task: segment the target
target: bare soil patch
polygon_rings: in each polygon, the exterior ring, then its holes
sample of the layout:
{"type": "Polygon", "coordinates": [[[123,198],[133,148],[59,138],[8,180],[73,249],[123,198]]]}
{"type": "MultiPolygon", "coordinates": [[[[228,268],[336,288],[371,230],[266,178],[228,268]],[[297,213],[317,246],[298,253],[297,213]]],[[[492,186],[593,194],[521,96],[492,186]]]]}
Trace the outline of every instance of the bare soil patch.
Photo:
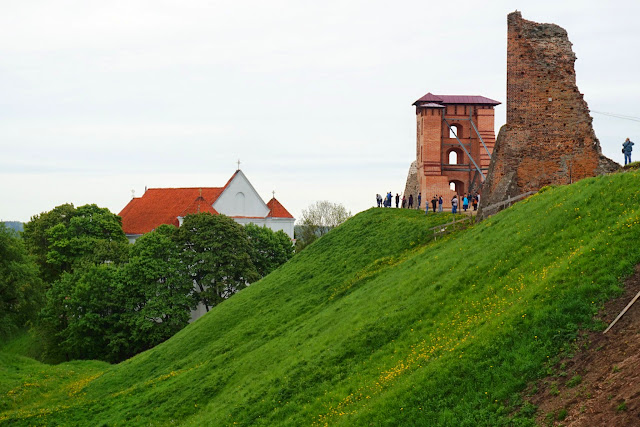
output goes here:
{"type": "MultiPolygon", "coordinates": [[[[626,313],[606,335],[601,332],[586,332],[578,341],[578,349],[573,357],[562,360],[555,368],[556,375],[541,379],[528,390],[534,394],[528,400],[539,408],[537,421],[540,425],[587,426],[640,426],[640,299],[626,313]]],[[[640,265],[637,265],[634,275],[625,282],[625,291],[622,296],[607,303],[599,316],[608,326],[640,290],[640,265]]]]}

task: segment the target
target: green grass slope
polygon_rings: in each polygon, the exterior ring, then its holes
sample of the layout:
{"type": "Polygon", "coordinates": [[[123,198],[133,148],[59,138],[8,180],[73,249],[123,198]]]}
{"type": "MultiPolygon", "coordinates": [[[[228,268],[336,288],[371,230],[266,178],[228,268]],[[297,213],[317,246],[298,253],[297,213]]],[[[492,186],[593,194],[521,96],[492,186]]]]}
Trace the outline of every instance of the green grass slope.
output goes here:
{"type": "Polygon", "coordinates": [[[530,407],[518,412],[521,392],[529,380],[543,375],[556,355],[570,349],[579,327],[599,327],[592,319],[603,301],[619,293],[620,280],[640,261],[640,173],[632,172],[584,180],[575,185],[545,190],[475,226],[434,242],[427,228],[450,220],[451,214],[426,215],[415,210],[373,209],[359,214],[306,249],[280,269],[230,299],[162,345],[115,366],[86,361],[50,366],[6,353],[0,359],[0,421],[22,425],[58,424],[65,425],[369,425],[532,425],[530,407]]]}

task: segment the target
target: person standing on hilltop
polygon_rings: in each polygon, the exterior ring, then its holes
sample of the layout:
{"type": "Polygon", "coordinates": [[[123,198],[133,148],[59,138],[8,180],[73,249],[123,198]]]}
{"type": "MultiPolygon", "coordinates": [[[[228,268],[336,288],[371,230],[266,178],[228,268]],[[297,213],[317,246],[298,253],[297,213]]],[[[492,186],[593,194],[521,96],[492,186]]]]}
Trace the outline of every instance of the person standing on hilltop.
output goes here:
{"type": "Polygon", "coordinates": [[[381,207],[382,198],[380,194],[376,194],[376,200],[378,209],[379,208],[381,207]]]}
{"type": "Polygon", "coordinates": [[[411,209],[413,208],[413,196],[411,193],[408,200],[408,208],[411,209]]]}
{"type": "Polygon", "coordinates": [[[418,202],[417,207],[418,211],[421,207],[421,193],[419,193],[417,199],[418,202]]]}
{"type": "Polygon", "coordinates": [[[399,206],[400,201],[400,197],[398,193],[396,193],[395,200],[396,208],[400,207],[399,206]]]}
{"type": "Polygon", "coordinates": [[[626,138],[625,142],[621,145],[623,145],[622,153],[624,154],[625,166],[629,163],[631,163],[631,157],[632,147],[635,143],[631,142],[629,138],[626,138]]]}
{"type": "Polygon", "coordinates": [[[457,195],[454,195],[451,201],[452,205],[452,213],[455,214],[457,213],[457,208],[458,202],[457,195]]]}
{"type": "Polygon", "coordinates": [[[406,197],[403,193],[402,200],[402,208],[404,209],[406,206],[406,197]]]}
{"type": "Polygon", "coordinates": [[[443,199],[441,194],[438,198],[438,212],[443,212],[443,199]]]}

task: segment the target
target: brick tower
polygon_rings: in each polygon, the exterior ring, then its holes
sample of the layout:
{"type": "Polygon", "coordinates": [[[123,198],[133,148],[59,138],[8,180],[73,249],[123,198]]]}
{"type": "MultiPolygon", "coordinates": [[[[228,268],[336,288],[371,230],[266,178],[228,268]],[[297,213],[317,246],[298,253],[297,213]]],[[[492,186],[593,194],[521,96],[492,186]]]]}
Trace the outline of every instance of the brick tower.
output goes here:
{"type": "Polygon", "coordinates": [[[495,142],[494,119],[494,108],[500,102],[481,96],[469,96],[435,95],[428,93],[415,102],[417,123],[417,149],[416,154],[419,186],[423,200],[430,201],[434,194],[443,196],[445,208],[451,206],[450,201],[454,194],[462,195],[471,192],[478,192],[487,174],[495,142]]]}

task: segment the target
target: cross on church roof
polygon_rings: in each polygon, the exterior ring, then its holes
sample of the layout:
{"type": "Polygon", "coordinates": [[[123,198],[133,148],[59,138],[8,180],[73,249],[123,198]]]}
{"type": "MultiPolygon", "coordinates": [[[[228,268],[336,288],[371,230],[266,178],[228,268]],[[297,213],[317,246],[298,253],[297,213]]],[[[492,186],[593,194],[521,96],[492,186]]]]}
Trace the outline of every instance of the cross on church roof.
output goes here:
{"type": "Polygon", "coordinates": [[[272,191],[273,197],[274,199],[275,197],[275,191],[276,190],[272,191]]]}
{"type": "Polygon", "coordinates": [[[240,170],[240,163],[241,163],[239,158],[237,162],[238,166],[237,169],[240,170]]]}

